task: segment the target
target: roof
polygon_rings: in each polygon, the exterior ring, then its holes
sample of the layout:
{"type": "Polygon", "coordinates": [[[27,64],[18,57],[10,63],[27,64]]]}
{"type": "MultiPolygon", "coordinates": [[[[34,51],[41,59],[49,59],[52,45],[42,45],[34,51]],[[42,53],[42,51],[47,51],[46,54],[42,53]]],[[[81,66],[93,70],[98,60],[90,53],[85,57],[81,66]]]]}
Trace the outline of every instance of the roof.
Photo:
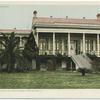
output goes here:
{"type": "Polygon", "coordinates": [[[53,18],[45,17],[38,17],[34,18],[33,16],[33,24],[40,25],[72,25],[70,24],[77,25],[100,25],[100,19],[79,19],[65,18],[55,18],[51,17],[53,18]]]}
{"type": "Polygon", "coordinates": [[[31,30],[27,30],[23,29],[24,30],[20,29],[22,30],[16,29],[0,29],[0,33],[9,33],[13,32],[18,33],[23,33],[24,34],[25,33],[26,34],[31,32],[31,30]]]}

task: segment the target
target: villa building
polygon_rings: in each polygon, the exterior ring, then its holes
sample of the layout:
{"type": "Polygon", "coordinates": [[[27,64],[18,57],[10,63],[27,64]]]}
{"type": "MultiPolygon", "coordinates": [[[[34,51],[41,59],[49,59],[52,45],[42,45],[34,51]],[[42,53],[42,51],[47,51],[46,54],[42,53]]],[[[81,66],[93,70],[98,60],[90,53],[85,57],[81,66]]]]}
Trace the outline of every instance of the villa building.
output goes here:
{"type": "MultiPolygon", "coordinates": [[[[86,19],[84,16],[82,19],[78,19],[68,18],[68,16],[67,16],[64,18],[53,18],[52,16],[48,17],[37,17],[37,13],[33,13],[34,15],[32,23],[32,29],[35,34],[34,34],[36,41],[37,45],[39,48],[39,55],[46,55],[44,54],[51,55],[55,55],[58,53],[62,55],[65,55],[72,59],[72,60],[75,64],[78,67],[82,65],[85,66],[90,66],[89,60],[88,57],[85,56],[85,58],[83,57],[82,56],[88,53],[93,55],[94,54],[98,57],[100,57],[100,14],[97,14],[96,19],[86,19]],[[80,63],[84,62],[83,63],[85,64],[78,64],[80,63]]],[[[64,64],[61,66],[67,65],[63,63],[65,62],[61,62],[64,64]]]]}

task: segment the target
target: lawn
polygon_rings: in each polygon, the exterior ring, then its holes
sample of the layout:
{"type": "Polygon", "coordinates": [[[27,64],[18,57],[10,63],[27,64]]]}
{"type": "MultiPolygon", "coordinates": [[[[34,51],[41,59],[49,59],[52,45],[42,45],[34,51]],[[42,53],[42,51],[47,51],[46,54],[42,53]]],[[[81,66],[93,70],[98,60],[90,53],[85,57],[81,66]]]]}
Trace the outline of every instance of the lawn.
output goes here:
{"type": "Polygon", "coordinates": [[[77,72],[73,72],[61,71],[55,71],[51,72],[47,71],[46,72],[36,71],[31,71],[33,72],[21,73],[0,73],[0,88],[3,89],[37,89],[35,88],[40,89],[40,88],[43,89],[64,89],[75,88],[73,89],[78,88],[97,88],[95,89],[99,88],[100,90],[100,74],[86,74],[86,76],[81,76],[81,74],[77,72]]]}

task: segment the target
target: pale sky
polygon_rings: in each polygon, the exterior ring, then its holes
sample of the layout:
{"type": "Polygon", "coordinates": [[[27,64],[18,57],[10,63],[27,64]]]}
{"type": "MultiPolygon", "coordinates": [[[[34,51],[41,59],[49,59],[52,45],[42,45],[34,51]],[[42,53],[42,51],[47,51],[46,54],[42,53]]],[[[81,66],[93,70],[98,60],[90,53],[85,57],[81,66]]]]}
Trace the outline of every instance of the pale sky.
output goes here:
{"type": "Polygon", "coordinates": [[[65,18],[67,16],[71,18],[80,18],[84,17],[89,18],[96,18],[96,14],[99,13],[100,13],[100,6],[98,5],[65,5],[67,4],[63,5],[36,5],[37,4],[33,5],[34,4],[30,5],[4,5],[0,4],[0,29],[10,28],[25,29],[31,29],[32,20],[33,14],[32,12],[35,10],[37,10],[38,13],[37,16],[42,17],[47,17],[51,16],[56,17],[60,17],[65,18]]]}

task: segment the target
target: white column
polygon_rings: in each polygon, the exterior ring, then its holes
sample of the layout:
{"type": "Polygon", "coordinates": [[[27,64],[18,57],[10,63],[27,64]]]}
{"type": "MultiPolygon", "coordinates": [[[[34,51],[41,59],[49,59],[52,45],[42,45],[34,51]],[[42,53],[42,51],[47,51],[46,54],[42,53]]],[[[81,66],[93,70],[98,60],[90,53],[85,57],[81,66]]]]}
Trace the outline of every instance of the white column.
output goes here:
{"type": "Polygon", "coordinates": [[[22,47],[23,46],[22,41],[22,36],[18,37],[20,38],[20,47],[22,47]]]}
{"type": "Polygon", "coordinates": [[[99,56],[99,34],[97,34],[97,56],[99,56]]]}
{"type": "Polygon", "coordinates": [[[53,33],[53,55],[55,55],[55,33],[53,33]]]}
{"type": "Polygon", "coordinates": [[[48,50],[50,50],[50,37],[48,40],[48,50]]]}
{"type": "Polygon", "coordinates": [[[82,40],[80,40],[80,50],[82,53],[83,48],[82,44],[82,40]]]}
{"type": "Polygon", "coordinates": [[[70,58],[70,33],[68,33],[68,55],[70,58]]]}
{"type": "Polygon", "coordinates": [[[62,56],[64,53],[64,39],[62,37],[62,56]]]}
{"type": "Polygon", "coordinates": [[[85,33],[83,33],[83,54],[85,54],[85,33]]]}
{"type": "Polygon", "coordinates": [[[37,37],[36,35],[37,38],[36,40],[37,44],[37,48],[39,46],[38,42],[39,38],[39,33],[37,31],[37,37]]]}

